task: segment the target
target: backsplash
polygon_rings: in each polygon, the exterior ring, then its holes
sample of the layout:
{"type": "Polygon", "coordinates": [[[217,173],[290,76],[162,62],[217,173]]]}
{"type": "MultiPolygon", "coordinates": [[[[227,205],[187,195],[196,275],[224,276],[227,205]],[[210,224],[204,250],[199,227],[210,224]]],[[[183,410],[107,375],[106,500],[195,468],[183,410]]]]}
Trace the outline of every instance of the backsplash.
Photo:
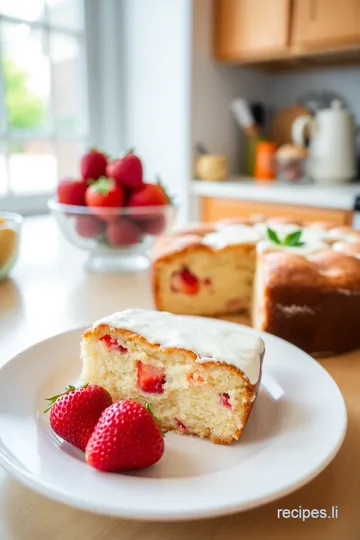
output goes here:
{"type": "Polygon", "coordinates": [[[271,98],[272,105],[276,107],[281,107],[289,105],[301,95],[309,91],[332,91],[343,97],[349,107],[356,117],[358,122],[360,122],[360,66],[351,67],[346,66],[342,67],[322,68],[303,70],[293,72],[269,75],[268,78],[268,87],[271,98]]]}

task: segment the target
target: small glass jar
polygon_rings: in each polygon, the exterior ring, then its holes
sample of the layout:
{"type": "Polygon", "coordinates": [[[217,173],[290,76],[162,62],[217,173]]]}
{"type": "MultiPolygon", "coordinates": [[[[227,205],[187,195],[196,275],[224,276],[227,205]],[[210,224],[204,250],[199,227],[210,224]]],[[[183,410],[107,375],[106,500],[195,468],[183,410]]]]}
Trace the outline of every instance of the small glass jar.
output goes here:
{"type": "Polygon", "coordinates": [[[14,265],[17,259],[19,242],[20,231],[23,219],[21,215],[10,212],[1,212],[0,215],[0,280],[7,277],[14,265]]]}
{"type": "Polygon", "coordinates": [[[279,182],[288,183],[298,183],[307,181],[306,167],[307,159],[307,152],[305,148],[292,145],[285,145],[280,147],[276,153],[275,159],[276,165],[276,175],[279,182]]]}

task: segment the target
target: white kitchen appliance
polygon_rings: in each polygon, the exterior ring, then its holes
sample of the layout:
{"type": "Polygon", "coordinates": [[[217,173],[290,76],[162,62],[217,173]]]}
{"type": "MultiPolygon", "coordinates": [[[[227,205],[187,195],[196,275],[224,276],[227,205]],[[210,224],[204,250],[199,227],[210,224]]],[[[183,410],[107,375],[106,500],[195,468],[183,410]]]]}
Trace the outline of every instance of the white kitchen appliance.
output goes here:
{"type": "Polygon", "coordinates": [[[303,115],[297,118],[292,125],[292,136],[294,144],[305,147],[306,141],[305,132],[309,137],[307,172],[316,184],[329,185],[337,185],[347,183],[356,176],[356,135],[358,129],[349,110],[343,107],[340,101],[334,99],[329,108],[318,111],[315,116],[303,115]]]}

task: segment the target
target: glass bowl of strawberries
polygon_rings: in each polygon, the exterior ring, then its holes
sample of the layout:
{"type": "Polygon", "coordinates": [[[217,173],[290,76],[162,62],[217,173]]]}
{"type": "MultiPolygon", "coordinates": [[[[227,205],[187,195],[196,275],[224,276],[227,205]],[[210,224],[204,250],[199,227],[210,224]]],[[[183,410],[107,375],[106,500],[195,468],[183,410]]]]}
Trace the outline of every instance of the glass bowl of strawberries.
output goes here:
{"type": "Polygon", "coordinates": [[[132,151],[115,160],[109,160],[105,154],[93,148],[83,156],[80,163],[81,179],[64,178],[58,184],[56,198],[50,199],[48,205],[66,239],[78,248],[88,251],[89,255],[85,266],[89,270],[108,272],[113,271],[126,271],[143,270],[149,267],[149,252],[157,236],[171,230],[176,218],[178,207],[172,200],[159,180],[155,183],[144,182],[142,162],[132,151]]]}

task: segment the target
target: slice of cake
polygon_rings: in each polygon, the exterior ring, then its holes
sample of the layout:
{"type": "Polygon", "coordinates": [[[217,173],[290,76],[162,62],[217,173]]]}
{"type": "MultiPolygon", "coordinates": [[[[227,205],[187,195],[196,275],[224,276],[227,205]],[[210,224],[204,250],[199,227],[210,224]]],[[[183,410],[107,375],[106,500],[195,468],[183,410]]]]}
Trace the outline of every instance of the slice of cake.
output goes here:
{"type": "Polygon", "coordinates": [[[100,385],[108,390],[114,400],[133,399],[145,404],[149,403],[163,429],[206,437],[215,443],[228,444],[240,437],[254,404],[260,383],[264,344],[261,338],[255,333],[245,331],[238,325],[217,320],[186,317],[151,310],[131,309],[114,314],[99,321],[84,333],[81,346],[81,352],[83,364],[82,381],[100,385]]]}
{"type": "Polygon", "coordinates": [[[234,224],[225,226],[204,236],[194,234],[176,237],[158,244],[153,259],[152,271],[153,275],[153,290],[157,309],[174,313],[181,314],[212,316],[242,312],[248,312],[251,307],[251,303],[256,257],[256,242],[261,239],[261,232],[249,225],[234,224]]]}

